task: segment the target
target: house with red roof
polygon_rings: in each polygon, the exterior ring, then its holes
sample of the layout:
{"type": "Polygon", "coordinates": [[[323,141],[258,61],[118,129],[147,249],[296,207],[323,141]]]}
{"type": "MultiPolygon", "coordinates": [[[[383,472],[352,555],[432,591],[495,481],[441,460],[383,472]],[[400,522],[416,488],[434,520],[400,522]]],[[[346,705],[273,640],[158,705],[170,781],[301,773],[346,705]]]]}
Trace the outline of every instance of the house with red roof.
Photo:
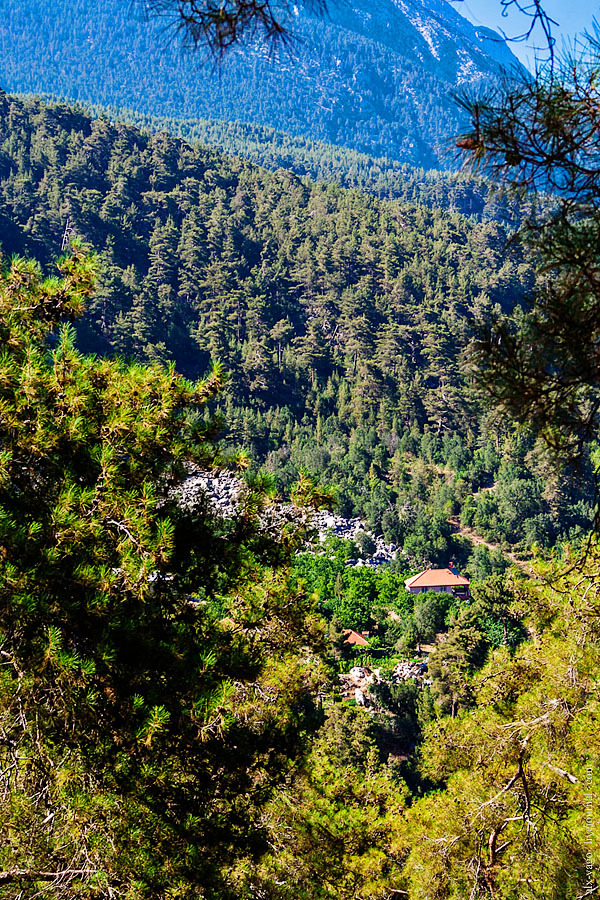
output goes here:
{"type": "Polygon", "coordinates": [[[447,568],[439,569],[427,569],[405,580],[405,588],[414,594],[430,591],[450,593],[462,599],[466,599],[470,596],[469,591],[469,580],[460,574],[451,562],[447,568]]]}
{"type": "Polygon", "coordinates": [[[343,635],[345,639],[344,644],[355,646],[368,646],[368,642],[366,638],[361,634],[351,629],[343,629],[343,635]]]}

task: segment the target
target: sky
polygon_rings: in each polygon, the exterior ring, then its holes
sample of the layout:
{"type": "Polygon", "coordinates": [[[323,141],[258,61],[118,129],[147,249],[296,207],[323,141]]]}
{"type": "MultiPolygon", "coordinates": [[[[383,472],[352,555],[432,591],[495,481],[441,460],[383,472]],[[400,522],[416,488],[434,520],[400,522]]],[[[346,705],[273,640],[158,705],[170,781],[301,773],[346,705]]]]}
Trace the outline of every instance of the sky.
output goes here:
{"type": "MultiPolygon", "coordinates": [[[[595,16],[600,22],[600,3],[593,0],[543,0],[542,6],[546,13],[557,22],[559,26],[553,26],[553,33],[557,40],[557,48],[560,48],[564,39],[571,40],[578,34],[591,27],[595,16]]],[[[453,4],[459,13],[475,24],[487,26],[502,31],[510,38],[526,32],[528,25],[526,16],[516,10],[516,3],[508,7],[508,16],[502,16],[502,0],[455,0],[453,4]]],[[[538,29],[527,43],[512,43],[511,48],[514,54],[532,70],[535,66],[535,53],[532,48],[536,45],[541,46],[544,40],[542,32],[538,29]]],[[[518,0],[521,7],[533,6],[532,0],[518,0]]]]}

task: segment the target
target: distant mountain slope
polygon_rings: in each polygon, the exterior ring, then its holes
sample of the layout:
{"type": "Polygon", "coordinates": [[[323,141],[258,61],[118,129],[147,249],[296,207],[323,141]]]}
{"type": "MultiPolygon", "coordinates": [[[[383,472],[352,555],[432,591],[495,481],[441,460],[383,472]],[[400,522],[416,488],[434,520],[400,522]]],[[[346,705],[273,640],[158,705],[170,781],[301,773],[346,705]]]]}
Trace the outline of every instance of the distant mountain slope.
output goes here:
{"type": "Polygon", "coordinates": [[[233,51],[219,71],[182,51],[173,35],[159,25],[133,20],[131,4],[116,0],[90,4],[85,0],[5,0],[0,35],[0,86],[12,91],[49,93],[82,101],[131,108],[146,114],[254,122],[312,139],[322,140],[375,155],[429,167],[452,161],[441,152],[461,126],[459,111],[451,95],[454,90],[496,76],[501,66],[519,65],[501,39],[490,31],[473,28],[446,0],[353,0],[332,4],[326,20],[299,11],[289,25],[296,38],[291,49],[272,56],[264,46],[233,51]]]}

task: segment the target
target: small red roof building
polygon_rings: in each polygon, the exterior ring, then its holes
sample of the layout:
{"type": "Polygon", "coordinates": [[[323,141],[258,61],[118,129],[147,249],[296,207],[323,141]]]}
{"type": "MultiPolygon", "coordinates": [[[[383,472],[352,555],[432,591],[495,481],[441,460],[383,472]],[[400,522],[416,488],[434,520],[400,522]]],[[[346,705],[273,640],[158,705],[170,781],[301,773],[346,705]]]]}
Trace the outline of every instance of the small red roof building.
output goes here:
{"type": "Polygon", "coordinates": [[[368,646],[367,640],[359,633],[351,629],[343,629],[343,635],[345,639],[343,643],[356,646],[368,646]]]}
{"type": "Polygon", "coordinates": [[[405,580],[405,588],[414,594],[430,591],[452,593],[463,598],[469,596],[469,580],[459,574],[457,569],[450,563],[449,567],[442,569],[427,569],[405,580]]]}

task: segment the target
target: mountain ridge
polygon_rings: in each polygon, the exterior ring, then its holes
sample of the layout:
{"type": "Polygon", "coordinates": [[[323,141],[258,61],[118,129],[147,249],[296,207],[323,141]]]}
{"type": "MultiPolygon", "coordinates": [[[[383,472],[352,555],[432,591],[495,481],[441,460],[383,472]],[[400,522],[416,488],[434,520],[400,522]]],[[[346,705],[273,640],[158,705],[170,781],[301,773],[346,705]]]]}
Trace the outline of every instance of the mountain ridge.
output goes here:
{"type": "MultiPolygon", "coordinates": [[[[368,3],[363,0],[353,0],[352,9],[349,3],[335,3],[329,7],[327,18],[334,23],[385,45],[397,52],[405,49],[404,38],[412,33],[413,42],[417,35],[416,49],[422,62],[431,65],[431,56],[438,63],[442,62],[443,41],[459,37],[458,55],[463,62],[466,54],[471,56],[471,65],[457,77],[458,83],[472,81],[472,65],[477,61],[481,70],[492,73],[496,64],[506,68],[521,67],[504,40],[498,33],[489,28],[475,26],[462,16],[445,0],[380,0],[368,3]],[[419,36],[424,43],[418,46],[419,36]],[[364,25],[357,28],[362,19],[364,25]]],[[[309,17],[315,18],[315,13],[308,12],[309,17]]]]}
{"type": "Polygon", "coordinates": [[[301,137],[333,143],[362,152],[426,167],[452,167],[453,161],[444,149],[467,124],[452,96],[454,92],[500,75],[499,57],[505,52],[507,65],[519,65],[505,45],[488,40],[448,4],[429,0],[426,5],[418,0],[381,0],[376,6],[363,0],[331,6],[328,18],[316,18],[300,9],[289,24],[295,38],[290,49],[275,54],[263,45],[234,49],[218,71],[182,50],[164,30],[164,23],[143,23],[129,18],[119,0],[109,0],[96,7],[79,0],[7,0],[0,40],[0,85],[11,92],[47,93],[77,101],[131,109],[144,114],[247,122],[275,128],[301,137]]]}

